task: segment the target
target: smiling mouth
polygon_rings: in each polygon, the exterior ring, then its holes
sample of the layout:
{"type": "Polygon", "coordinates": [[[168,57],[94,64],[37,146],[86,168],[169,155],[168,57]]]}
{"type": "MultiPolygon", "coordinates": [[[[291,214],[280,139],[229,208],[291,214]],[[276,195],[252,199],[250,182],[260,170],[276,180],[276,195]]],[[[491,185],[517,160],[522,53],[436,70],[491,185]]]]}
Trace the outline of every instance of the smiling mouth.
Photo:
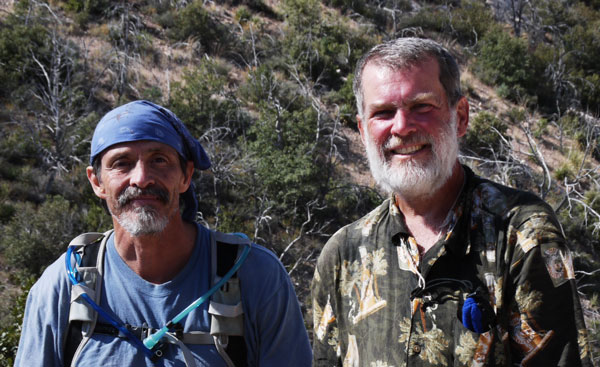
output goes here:
{"type": "Polygon", "coordinates": [[[408,155],[413,154],[422,150],[426,148],[427,144],[423,144],[419,145],[415,145],[407,147],[401,147],[393,149],[390,149],[389,152],[393,154],[404,155],[408,155]]]}

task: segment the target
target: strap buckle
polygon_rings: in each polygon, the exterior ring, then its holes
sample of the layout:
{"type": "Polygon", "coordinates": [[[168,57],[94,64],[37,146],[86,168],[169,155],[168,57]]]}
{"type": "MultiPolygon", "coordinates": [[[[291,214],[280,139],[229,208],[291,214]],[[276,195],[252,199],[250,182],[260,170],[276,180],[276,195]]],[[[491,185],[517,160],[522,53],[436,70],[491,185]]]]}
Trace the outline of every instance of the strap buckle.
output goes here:
{"type": "Polygon", "coordinates": [[[183,341],[184,338],[183,325],[179,323],[169,323],[168,327],[169,331],[170,332],[178,339],[182,341],[183,341]]]}

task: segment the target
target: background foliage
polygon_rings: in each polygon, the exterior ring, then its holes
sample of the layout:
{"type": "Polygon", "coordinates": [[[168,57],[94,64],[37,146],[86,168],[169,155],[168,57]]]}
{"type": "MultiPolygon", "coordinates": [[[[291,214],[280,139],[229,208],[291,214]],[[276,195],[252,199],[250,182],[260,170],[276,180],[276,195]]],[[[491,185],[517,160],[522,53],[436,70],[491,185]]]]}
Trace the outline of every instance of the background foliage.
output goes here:
{"type": "Polygon", "coordinates": [[[463,66],[463,89],[471,104],[471,127],[462,145],[463,161],[485,176],[503,183],[534,191],[549,202],[559,214],[573,250],[579,288],[597,359],[600,354],[600,318],[598,313],[600,228],[600,125],[598,117],[600,102],[600,3],[592,1],[541,0],[536,2],[403,0],[288,0],[274,1],[250,0],[200,1],[21,0],[0,4],[0,222],[0,365],[12,365],[27,291],[46,266],[60,255],[71,238],[81,232],[106,230],[112,223],[90,191],[84,174],[92,130],[99,117],[114,107],[135,99],[147,98],[171,108],[201,141],[213,161],[212,170],[194,176],[200,202],[199,221],[221,231],[242,231],[277,254],[291,274],[310,329],[312,321],[308,288],[317,256],[324,243],[338,228],[364,215],[384,197],[370,179],[353,118],[356,113],[352,92],[353,68],[360,55],[380,41],[402,36],[432,37],[449,47],[463,66]]]}

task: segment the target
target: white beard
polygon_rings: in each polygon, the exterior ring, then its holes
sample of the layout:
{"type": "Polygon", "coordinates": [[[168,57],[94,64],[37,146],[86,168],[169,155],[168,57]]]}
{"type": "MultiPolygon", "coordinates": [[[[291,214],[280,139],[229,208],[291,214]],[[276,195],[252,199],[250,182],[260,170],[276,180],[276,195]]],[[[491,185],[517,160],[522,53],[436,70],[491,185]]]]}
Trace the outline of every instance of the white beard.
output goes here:
{"type": "Polygon", "coordinates": [[[418,134],[402,139],[396,136],[392,136],[378,148],[371,137],[367,125],[364,129],[367,155],[371,172],[378,185],[384,190],[410,199],[431,197],[449,179],[458,156],[457,117],[456,111],[452,111],[450,121],[442,125],[438,141],[431,136],[425,136],[418,134]],[[423,163],[416,160],[410,160],[401,164],[392,165],[385,157],[384,150],[386,146],[394,146],[400,139],[405,143],[414,139],[418,140],[423,137],[432,147],[433,156],[423,163]]]}

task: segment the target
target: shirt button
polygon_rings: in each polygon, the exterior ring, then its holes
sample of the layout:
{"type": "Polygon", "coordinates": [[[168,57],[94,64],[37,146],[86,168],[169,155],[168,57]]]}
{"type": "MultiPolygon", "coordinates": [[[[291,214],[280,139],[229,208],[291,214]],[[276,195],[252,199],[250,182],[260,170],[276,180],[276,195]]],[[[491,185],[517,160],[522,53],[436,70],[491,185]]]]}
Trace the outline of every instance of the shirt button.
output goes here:
{"type": "Polygon", "coordinates": [[[421,351],[421,346],[416,344],[414,345],[413,345],[412,349],[415,354],[419,354],[421,351]]]}

